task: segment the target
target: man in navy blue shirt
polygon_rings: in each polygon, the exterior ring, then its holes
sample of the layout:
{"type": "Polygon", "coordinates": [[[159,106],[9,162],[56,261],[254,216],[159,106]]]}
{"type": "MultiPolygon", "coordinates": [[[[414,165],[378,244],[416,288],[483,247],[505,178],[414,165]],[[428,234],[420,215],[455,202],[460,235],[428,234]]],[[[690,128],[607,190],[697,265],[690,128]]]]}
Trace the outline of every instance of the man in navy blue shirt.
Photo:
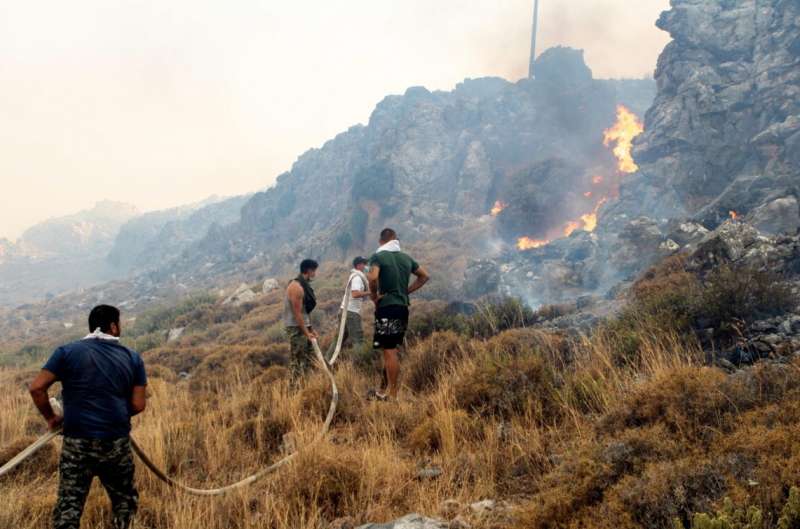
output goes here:
{"type": "Polygon", "coordinates": [[[60,347],[54,352],[30,387],[32,399],[52,430],[63,425],[64,440],[59,468],[60,477],[57,502],[53,514],[54,529],[79,529],[83,509],[93,478],[97,475],[106,490],[112,504],[114,529],[128,529],[137,510],[138,496],[134,483],[134,466],[130,443],[131,417],[143,411],[146,405],[145,391],[147,382],[143,361],[137,353],[120,344],[120,311],[115,307],[100,305],[92,310],[89,317],[90,334],[83,339],[60,347]],[[57,381],[61,382],[64,405],[64,417],[57,416],[49,403],[48,388],[57,381]]]}

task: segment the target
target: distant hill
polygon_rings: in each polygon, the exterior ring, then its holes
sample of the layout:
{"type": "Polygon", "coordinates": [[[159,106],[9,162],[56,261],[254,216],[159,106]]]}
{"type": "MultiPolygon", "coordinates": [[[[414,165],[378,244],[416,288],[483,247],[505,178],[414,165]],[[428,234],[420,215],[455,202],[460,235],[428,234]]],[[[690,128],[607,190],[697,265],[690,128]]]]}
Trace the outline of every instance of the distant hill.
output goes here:
{"type": "Polygon", "coordinates": [[[204,236],[211,226],[228,224],[238,219],[241,206],[248,196],[230,198],[212,197],[196,204],[141,215],[132,205],[108,201],[100,202],[92,208],[75,214],[45,221],[28,229],[16,243],[0,238],[0,305],[13,305],[37,301],[63,293],[93,286],[112,280],[124,279],[132,273],[142,273],[152,266],[174,258],[189,244],[204,236]]]}
{"type": "Polygon", "coordinates": [[[53,257],[81,256],[108,252],[121,225],[140,214],[135,206],[124,203],[109,201],[97,202],[93,208],[71,215],[50,219],[35,225],[25,231],[18,242],[18,247],[24,249],[21,253],[34,259],[53,257]]]}
{"type": "Polygon", "coordinates": [[[212,226],[226,226],[239,220],[241,207],[249,199],[250,194],[229,198],[212,197],[200,203],[181,207],[147,213],[132,219],[121,227],[108,256],[110,263],[121,270],[139,273],[157,267],[178,257],[184,249],[194,242],[203,238],[212,226]]]}

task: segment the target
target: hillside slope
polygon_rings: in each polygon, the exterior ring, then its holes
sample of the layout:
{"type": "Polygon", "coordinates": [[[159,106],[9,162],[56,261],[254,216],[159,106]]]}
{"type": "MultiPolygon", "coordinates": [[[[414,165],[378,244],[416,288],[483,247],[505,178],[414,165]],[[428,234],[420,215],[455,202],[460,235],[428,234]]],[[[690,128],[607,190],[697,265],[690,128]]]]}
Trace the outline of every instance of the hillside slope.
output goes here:
{"type": "Polygon", "coordinates": [[[465,253],[488,250],[499,237],[513,243],[518,236],[558,226],[566,216],[588,213],[596,204],[578,192],[600,167],[613,168],[614,160],[602,143],[602,131],[614,122],[617,104],[623,103],[642,113],[652,97],[652,81],[595,81],[578,50],[559,48],[546,51],[539,59],[537,79],[513,83],[494,78],[467,80],[450,92],[431,92],[423,88],[411,88],[403,96],[390,96],[379,103],[366,126],[355,126],[324,145],[300,156],[291,171],[279,177],[275,186],[252,197],[244,206],[238,223],[214,231],[162,270],[164,276],[177,272],[183,281],[196,281],[258,267],[266,273],[277,273],[304,256],[338,260],[351,253],[367,251],[375,245],[375,234],[385,223],[395,226],[407,242],[438,241],[456,236],[454,247],[465,253]],[[527,192],[547,199],[539,211],[530,212],[498,233],[489,213],[496,201],[506,201],[519,194],[518,181],[531,173],[535,187],[527,192]],[[565,168],[559,171],[540,170],[550,164],[565,168]]]}

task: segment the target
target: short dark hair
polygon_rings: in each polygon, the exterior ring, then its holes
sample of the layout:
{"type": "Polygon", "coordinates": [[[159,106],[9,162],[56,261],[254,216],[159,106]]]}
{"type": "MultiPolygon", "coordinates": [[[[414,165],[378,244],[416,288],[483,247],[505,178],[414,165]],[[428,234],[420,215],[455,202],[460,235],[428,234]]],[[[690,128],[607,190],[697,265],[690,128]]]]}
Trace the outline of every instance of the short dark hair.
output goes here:
{"type": "Polygon", "coordinates": [[[88,321],[89,325],[89,331],[92,332],[99,328],[102,332],[107,333],[111,332],[111,324],[113,323],[119,326],[120,320],[120,311],[118,308],[108,305],[99,305],[94,307],[90,313],[88,321]]]}
{"type": "Polygon", "coordinates": [[[301,262],[300,267],[300,272],[305,273],[312,270],[316,270],[319,266],[318,262],[314,260],[310,259],[306,259],[301,262]]]}
{"type": "Polygon", "coordinates": [[[396,233],[393,229],[389,228],[384,228],[380,233],[380,240],[386,242],[397,238],[397,234],[396,233]]]}
{"type": "Polygon", "coordinates": [[[367,264],[369,260],[361,256],[357,256],[359,257],[354,258],[352,264],[354,268],[356,267],[360,264],[367,264]]]}

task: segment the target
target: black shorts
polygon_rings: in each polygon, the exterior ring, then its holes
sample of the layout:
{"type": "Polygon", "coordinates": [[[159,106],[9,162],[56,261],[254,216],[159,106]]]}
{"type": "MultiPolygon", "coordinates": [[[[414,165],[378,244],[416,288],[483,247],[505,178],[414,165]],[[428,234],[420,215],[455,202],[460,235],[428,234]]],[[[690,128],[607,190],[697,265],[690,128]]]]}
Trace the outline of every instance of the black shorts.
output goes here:
{"type": "Polygon", "coordinates": [[[409,314],[408,306],[396,305],[391,305],[384,307],[379,307],[375,314],[374,339],[374,347],[384,349],[394,349],[403,343],[408,324],[409,314]]]}

